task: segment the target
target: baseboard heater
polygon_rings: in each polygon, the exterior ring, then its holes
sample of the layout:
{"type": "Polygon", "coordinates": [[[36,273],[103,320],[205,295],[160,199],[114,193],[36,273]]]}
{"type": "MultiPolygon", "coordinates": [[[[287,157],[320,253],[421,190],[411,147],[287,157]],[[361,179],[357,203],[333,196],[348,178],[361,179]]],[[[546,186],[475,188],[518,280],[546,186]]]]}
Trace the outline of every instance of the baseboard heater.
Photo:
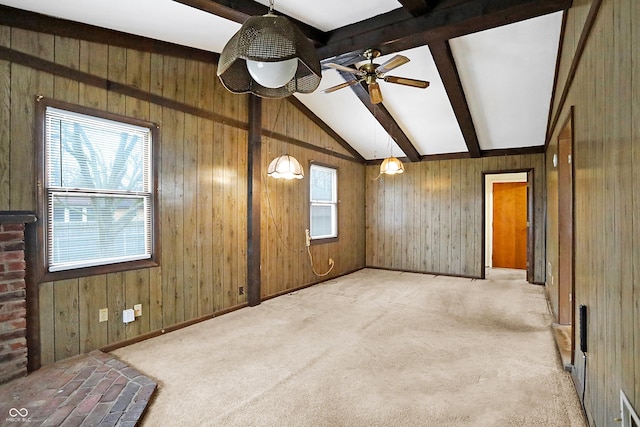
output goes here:
{"type": "Polygon", "coordinates": [[[620,399],[622,422],[622,427],[640,427],[640,419],[637,413],[632,406],[624,392],[620,389],[620,399]]]}

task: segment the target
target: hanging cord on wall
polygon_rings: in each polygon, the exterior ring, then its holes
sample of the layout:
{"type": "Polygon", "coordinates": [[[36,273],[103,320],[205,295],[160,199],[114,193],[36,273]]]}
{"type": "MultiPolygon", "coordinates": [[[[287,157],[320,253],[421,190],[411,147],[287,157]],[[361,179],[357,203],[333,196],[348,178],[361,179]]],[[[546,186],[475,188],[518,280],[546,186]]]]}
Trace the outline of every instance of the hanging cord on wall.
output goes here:
{"type": "Polygon", "coordinates": [[[313,257],[310,250],[310,237],[309,230],[305,230],[305,234],[306,242],[307,252],[309,256],[311,268],[314,274],[319,277],[323,277],[328,275],[333,269],[335,265],[334,260],[330,257],[328,261],[329,265],[329,270],[324,273],[318,273],[315,269],[314,264],[313,257]]]}
{"type": "MultiPolygon", "coordinates": [[[[270,182],[269,178],[265,173],[263,176],[263,180],[266,182],[265,189],[267,204],[269,211],[270,217],[276,231],[278,238],[284,247],[288,250],[295,253],[302,253],[302,250],[298,250],[291,247],[287,245],[277,224],[275,218],[270,200],[269,183],[270,182]]],[[[277,110],[275,119],[270,134],[270,139],[273,139],[272,136],[281,110],[282,102],[280,102],[277,110]]]]}
{"type": "MultiPolygon", "coordinates": [[[[269,183],[268,175],[264,174],[262,178],[266,181],[265,189],[267,204],[269,211],[269,215],[276,231],[279,240],[286,249],[294,253],[300,253],[303,251],[292,248],[287,245],[277,224],[275,218],[270,200],[269,183]]],[[[333,269],[335,264],[332,258],[329,258],[329,264],[330,266],[328,271],[324,273],[318,273],[315,269],[312,255],[310,249],[310,236],[308,228],[305,232],[305,244],[307,248],[307,252],[309,256],[311,268],[313,272],[316,276],[323,277],[329,274],[333,269]]],[[[282,103],[279,104],[269,138],[273,140],[273,133],[280,114],[282,103]]]]}

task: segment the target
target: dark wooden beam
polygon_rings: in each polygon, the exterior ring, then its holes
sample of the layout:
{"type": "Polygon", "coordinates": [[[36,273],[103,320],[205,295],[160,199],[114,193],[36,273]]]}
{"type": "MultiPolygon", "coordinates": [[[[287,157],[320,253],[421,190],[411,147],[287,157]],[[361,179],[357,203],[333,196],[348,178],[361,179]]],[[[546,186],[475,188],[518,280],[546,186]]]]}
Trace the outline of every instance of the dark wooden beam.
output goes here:
{"type": "Polygon", "coordinates": [[[332,129],[299,100],[294,96],[289,96],[287,100],[324,131],[344,148],[357,160],[361,162],[365,162],[365,159],[345,140],[332,129]]]}
{"type": "Polygon", "coordinates": [[[403,8],[407,10],[412,16],[419,16],[423,15],[428,12],[432,9],[436,2],[435,0],[397,0],[402,4],[403,8]]]}
{"type": "MultiPolygon", "coordinates": [[[[261,16],[267,14],[269,10],[268,7],[251,0],[175,0],[173,1],[213,14],[232,21],[242,24],[251,16],[261,16]]],[[[297,26],[316,46],[320,46],[324,45],[328,37],[326,33],[311,26],[281,13],[277,12],[278,15],[285,16],[297,26]]]]}
{"type": "Polygon", "coordinates": [[[445,41],[431,44],[429,47],[433,58],[443,83],[469,152],[470,156],[474,158],[480,157],[480,147],[475,128],[453,56],[449,43],[445,41]]]}
{"type": "Polygon", "coordinates": [[[140,51],[167,55],[209,63],[217,64],[219,57],[217,53],[170,43],[77,22],[48,16],[28,11],[0,5],[0,24],[32,31],[61,36],[121,47],[135,49],[140,51]]]}
{"type": "Polygon", "coordinates": [[[413,17],[404,7],[367,20],[340,28],[330,32],[326,45],[317,49],[321,59],[331,58],[341,55],[350,55],[361,52],[367,48],[379,48],[383,55],[438,42],[480,31],[571,8],[572,0],[442,0],[429,14],[413,17]]]}
{"type": "Polygon", "coordinates": [[[261,208],[261,180],[262,112],[262,99],[254,95],[249,95],[248,116],[249,127],[248,138],[248,181],[247,231],[247,302],[250,307],[260,304],[261,286],[261,263],[260,240],[261,208]]]}
{"type": "MultiPolygon", "coordinates": [[[[410,162],[417,162],[421,160],[421,155],[417,150],[389,112],[382,104],[372,104],[369,93],[366,87],[366,83],[362,82],[361,84],[355,84],[350,86],[356,95],[396,143],[405,154],[410,162]]],[[[353,74],[337,70],[346,81],[352,80],[356,77],[353,74]]]]}

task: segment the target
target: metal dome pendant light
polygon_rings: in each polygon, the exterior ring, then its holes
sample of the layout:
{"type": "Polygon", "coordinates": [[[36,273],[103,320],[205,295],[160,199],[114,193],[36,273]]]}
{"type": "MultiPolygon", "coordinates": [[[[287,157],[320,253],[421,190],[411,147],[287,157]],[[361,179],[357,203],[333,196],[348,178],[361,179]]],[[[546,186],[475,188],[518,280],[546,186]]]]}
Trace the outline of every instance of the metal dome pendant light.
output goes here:
{"type": "Polygon", "coordinates": [[[267,15],[250,17],[227,43],[223,49],[219,60],[217,74],[224,86],[233,93],[252,93],[258,96],[268,98],[284,98],[296,92],[311,93],[318,87],[321,79],[321,68],[319,58],[313,45],[305,35],[286,17],[273,14],[273,0],[271,0],[267,15]]]}

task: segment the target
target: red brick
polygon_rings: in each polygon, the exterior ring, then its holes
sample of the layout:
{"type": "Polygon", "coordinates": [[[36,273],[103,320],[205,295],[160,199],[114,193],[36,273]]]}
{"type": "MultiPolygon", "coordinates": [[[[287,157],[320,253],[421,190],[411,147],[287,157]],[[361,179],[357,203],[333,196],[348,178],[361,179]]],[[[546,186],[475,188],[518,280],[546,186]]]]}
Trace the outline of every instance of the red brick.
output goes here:
{"type": "Polygon", "coordinates": [[[13,291],[26,288],[26,283],[24,279],[12,280],[3,280],[0,273],[0,293],[8,292],[9,291],[13,291]]]}
{"type": "Polygon", "coordinates": [[[26,318],[26,309],[21,309],[23,308],[8,312],[0,312],[0,322],[4,322],[6,321],[13,320],[21,318],[26,318]]]}
{"type": "Polygon", "coordinates": [[[26,278],[25,277],[25,271],[14,271],[10,272],[6,272],[2,273],[2,280],[5,281],[13,281],[26,278]]]}
{"type": "Polygon", "coordinates": [[[13,224],[3,224],[2,226],[2,230],[5,231],[24,231],[25,227],[23,223],[17,223],[13,224]]]}
{"type": "Polygon", "coordinates": [[[25,245],[24,241],[17,241],[13,242],[5,242],[4,244],[0,244],[0,248],[4,248],[0,250],[0,252],[4,251],[5,252],[24,251],[25,249],[25,245]]]}
{"type": "Polygon", "coordinates": [[[25,309],[26,311],[26,302],[23,297],[22,299],[0,303],[0,313],[6,313],[16,311],[20,311],[18,310],[25,309]]]}
{"type": "Polygon", "coordinates": [[[20,231],[2,231],[4,232],[0,232],[0,242],[20,241],[24,240],[24,233],[20,231]]]}
{"type": "Polygon", "coordinates": [[[26,329],[26,319],[24,318],[20,319],[18,319],[14,321],[10,322],[11,326],[17,329],[26,329]]]}
{"type": "Polygon", "coordinates": [[[0,262],[17,261],[23,260],[25,259],[24,254],[24,250],[18,250],[8,251],[5,249],[4,251],[0,252],[0,262]]]}
{"type": "Polygon", "coordinates": [[[26,268],[26,263],[23,259],[22,261],[18,261],[9,263],[7,265],[7,271],[18,271],[25,270],[26,268]]]}
{"type": "Polygon", "coordinates": [[[13,350],[24,349],[27,347],[26,340],[27,339],[10,344],[11,349],[13,350]]]}
{"type": "MultiPolygon", "coordinates": [[[[0,303],[4,304],[6,303],[19,302],[26,299],[26,294],[24,288],[19,290],[9,291],[0,294],[0,303]]],[[[1,311],[14,311],[8,309],[0,310],[1,311]]]]}

